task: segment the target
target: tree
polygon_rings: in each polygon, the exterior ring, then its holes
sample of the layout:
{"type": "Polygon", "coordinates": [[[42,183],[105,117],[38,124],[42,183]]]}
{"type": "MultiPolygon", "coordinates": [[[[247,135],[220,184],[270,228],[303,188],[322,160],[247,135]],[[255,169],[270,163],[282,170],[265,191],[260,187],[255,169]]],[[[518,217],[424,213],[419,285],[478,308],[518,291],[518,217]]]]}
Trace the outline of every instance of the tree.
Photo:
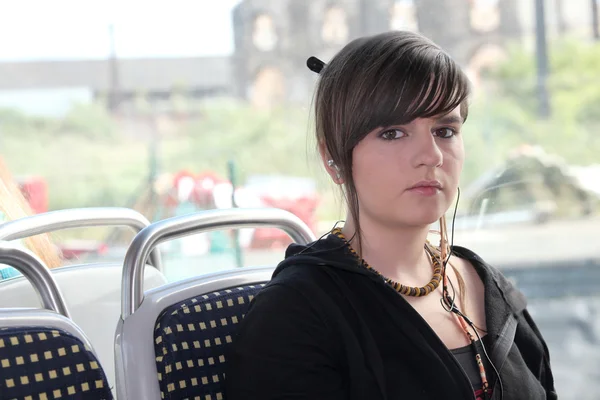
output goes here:
{"type": "Polygon", "coordinates": [[[597,161],[600,142],[595,132],[600,126],[600,77],[597,73],[600,69],[600,43],[585,43],[566,40],[554,43],[550,50],[550,67],[549,88],[551,96],[553,114],[549,120],[542,121],[536,118],[537,102],[535,87],[535,60],[533,54],[520,47],[511,48],[506,62],[489,72],[486,77],[487,85],[485,89],[488,100],[484,106],[479,105],[479,121],[488,120],[489,133],[495,141],[504,142],[514,145],[525,143],[540,145],[549,152],[558,154],[573,163],[591,163],[597,161]]]}

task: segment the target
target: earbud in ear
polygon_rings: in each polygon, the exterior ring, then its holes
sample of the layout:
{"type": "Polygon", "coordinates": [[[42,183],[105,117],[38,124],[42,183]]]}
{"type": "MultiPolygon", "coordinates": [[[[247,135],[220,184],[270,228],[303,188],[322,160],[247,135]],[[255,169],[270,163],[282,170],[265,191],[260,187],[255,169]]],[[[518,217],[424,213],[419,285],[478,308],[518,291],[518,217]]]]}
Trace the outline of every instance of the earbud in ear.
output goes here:
{"type": "Polygon", "coordinates": [[[331,168],[335,169],[336,171],[336,178],[337,180],[341,180],[341,176],[339,167],[335,164],[334,160],[331,160],[331,159],[327,161],[327,165],[331,168]]]}

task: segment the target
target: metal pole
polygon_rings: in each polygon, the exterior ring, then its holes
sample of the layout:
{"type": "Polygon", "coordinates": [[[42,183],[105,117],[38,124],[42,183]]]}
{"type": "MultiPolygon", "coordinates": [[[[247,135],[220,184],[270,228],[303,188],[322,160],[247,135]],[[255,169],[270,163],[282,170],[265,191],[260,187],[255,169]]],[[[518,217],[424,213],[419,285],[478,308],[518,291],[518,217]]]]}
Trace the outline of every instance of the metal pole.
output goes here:
{"type": "MultiPolygon", "coordinates": [[[[564,14],[563,0],[555,0],[555,9],[557,24],[558,32],[561,37],[565,34],[567,29],[564,14]]],[[[594,1],[596,0],[591,0],[594,1]]]]}
{"type": "Polygon", "coordinates": [[[114,25],[110,23],[109,28],[110,51],[109,60],[109,81],[110,87],[109,92],[108,107],[111,112],[116,111],[119,101],[119,76],[117,56],[116,50],[116,46],[114,25]]]}
{"type": "Polygon", "coordinates": [[[361,35],[370,35],[371,33],[369,29],[368,13],[367,11],[368,7],[368,3],[367,0],[360,0],[359,6],[359,10],[360,16],[359,14],[360,21],[361,35]]]}
{"type": "MultiPolygon", "coordinates": [[[[228,163],[228,169],[229,177],[232,187],[232,207],[237,209],[237,204],[235,198],[235,190],[237,186],[237,180],[236,165],[234,160],[230,160],[228,163]]],[[[236,264],[238,268],[242,268],[243,266],[242,250],[241,249],[239,233],[239,228],[234,231],[234,250],[235,254],[236,264]]]]}
{"type": "Polygon", "coordinates": [[[537,90],[539,105],[539,114],[541,118],[548,118],[551,114],[549,94],[547,84],[549,72],[546,34],[545,15],[544,0],[535,0],[536,34],[536,50],[537,72],[537,90]]]}
{"type": "Polygon", "coordinates": [[[594,40],[599,41],[600,41],[600,23],[599,18],[600,20],[599,13],[599,0],[591,0],[592,16],[592,24],[593,36],[594,40]]]}
{"type": "MultiPolygon", "coordinates": [[[[158,155],[160,135],[158,124],[154,117],[150,117],[153,119],[151,139],[149,145],[149,154],[148,177],[148,184],[150,192],[149,205],[149,210],[156,210],[155,206],[158,204],[158,196],[155,188],[159,173],[160,168],[159,161],[159,153],[158,155]]],[[[155,216],[150,214],[149,218],[153,218],[155,216]]]]}

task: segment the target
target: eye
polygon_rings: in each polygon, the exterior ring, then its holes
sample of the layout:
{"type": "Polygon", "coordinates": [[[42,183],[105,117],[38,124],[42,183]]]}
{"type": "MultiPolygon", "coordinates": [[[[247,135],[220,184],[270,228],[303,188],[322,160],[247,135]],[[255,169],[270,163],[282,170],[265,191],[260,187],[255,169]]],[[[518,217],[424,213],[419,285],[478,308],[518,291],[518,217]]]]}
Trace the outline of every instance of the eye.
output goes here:
{"type": "Polygon", "coordinates": [[[456,129],[446,127],[445,128],[441,128],[437,129],[434,131],[434,135],[438,137],[448,139],[456,135],[457,133],[456,129]]]}
{"type": "Polygon", "coordinates": [[[389,129],[384,131],[380,134],[381,138],[385,140],[394,140],[399,139],[407,135],[399,129],[389,129]]]}

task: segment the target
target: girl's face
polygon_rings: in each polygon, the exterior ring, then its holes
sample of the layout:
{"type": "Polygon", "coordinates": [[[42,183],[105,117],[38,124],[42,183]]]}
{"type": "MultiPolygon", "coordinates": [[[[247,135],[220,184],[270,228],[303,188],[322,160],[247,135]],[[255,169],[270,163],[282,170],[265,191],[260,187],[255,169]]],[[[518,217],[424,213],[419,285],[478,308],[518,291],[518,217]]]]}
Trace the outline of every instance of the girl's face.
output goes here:
{"type": "Polygon", "coordinates": [[[464,119],[458,107],[447,114],[429,118],[418,118],[405,125],[384,127],[373,130],[354,148],[352,171],[359,202],[359,210],[361,218],[366,218],[392,226],[425,226],[434,223],[447,211],[455,197],[464,160],[464,150],[463,141],[460,133],[464,119]]]}

